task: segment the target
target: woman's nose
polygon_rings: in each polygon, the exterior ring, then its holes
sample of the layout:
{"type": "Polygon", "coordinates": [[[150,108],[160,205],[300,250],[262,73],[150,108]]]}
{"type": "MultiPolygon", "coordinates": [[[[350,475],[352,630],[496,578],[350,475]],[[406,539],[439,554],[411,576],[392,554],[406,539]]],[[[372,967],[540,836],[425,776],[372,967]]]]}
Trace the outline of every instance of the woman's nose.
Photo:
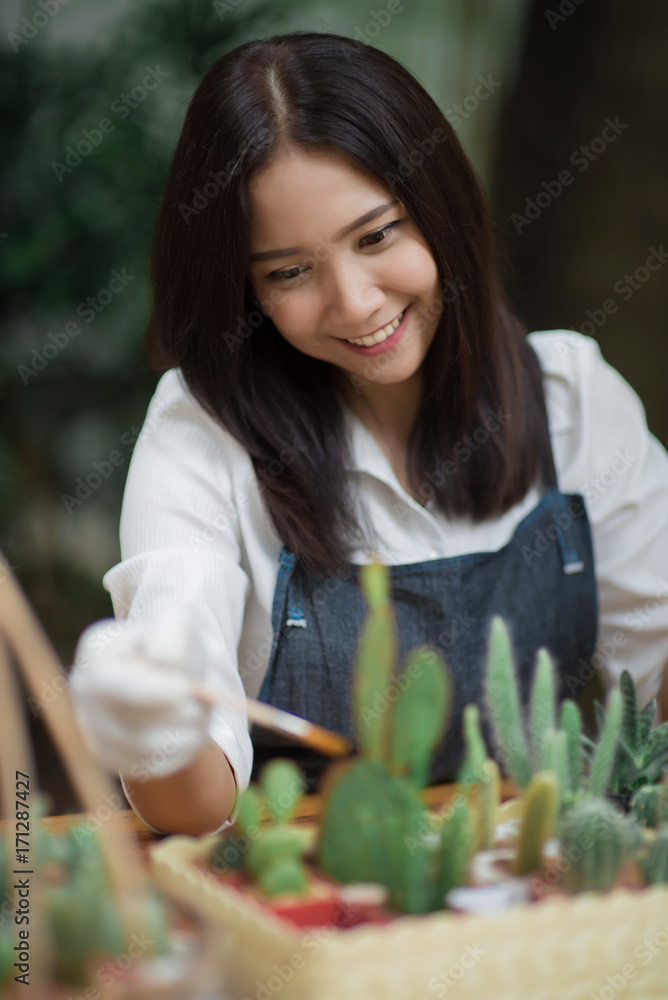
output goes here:
{"type": "Polygon", "coordinates": [[[323,289],[326,316],[330,323],[351,328],[369,323],[369,318],[383,308],[386,296],[376,276],[368,271],[357,262],[353,261],[346,266],[339,263],[329,271],[323,289]]]}

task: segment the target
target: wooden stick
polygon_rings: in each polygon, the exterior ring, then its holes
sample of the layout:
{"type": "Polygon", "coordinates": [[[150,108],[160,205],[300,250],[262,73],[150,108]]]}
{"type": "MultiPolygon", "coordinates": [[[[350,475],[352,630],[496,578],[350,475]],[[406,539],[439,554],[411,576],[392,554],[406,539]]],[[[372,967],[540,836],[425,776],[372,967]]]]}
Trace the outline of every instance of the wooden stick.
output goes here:
{"type": "Polygon", "coordinates": [[[314,724],[302,718],[252,698],[241,699],[231,695],[214,692],[200,682],[193,682],[193,692],[198,699],[210,704],[220,704],[234,709],[262,727],[278,733],[297,742],[310,746],[324,754],[333,757],[347,756],[354,748],[346,738],[323,727],[314,724]]]}
{"type": "MultiPolygon", "coordinates": [[[[1,817],[7,820],[5,837],[7,846],[6,859],[10,890],[9,914],[19,913],[18,879],[27,880],[30,904],[29,917],[30,988],[38,993],[45,990],[53,964],[53,954],[46,926],[45,914],[40,905],[44,897],[41,875],[35,854],[36,845],[34,807],[34,793],[37,788],[37,777],[19,691],[4,639],[0,635],[0,800],[2,804],[1,817]],[[29,816],[19,827],[16,815],[20,805],[29,816]],[[17,799],[17,790],[25,794],[25,802],[17,799]],[[18,860],[18,852],[28,860],[24,863],[18,860]]],[[[17,995],[21,990],[13,983],[17,995]]],[[[19,943],[18,932],[14,939],[19,943]]]]}
{"type": "MultiPolygon", "coordinates": [[[[38,704],[43,700],[44,719],[85,812],[92,814],[102,808],[115,810],[112,805],[116,796],[114,787],[87,749],[69,698],[67,676],[47,635],[16,581],[4,557],[0,552],[0,629],[13,651],[27,687],[38,704]],[[47,702],[45,693],[51,696],[47,702]]],[[[109,821],[102,821],[99,826],[99,838],[126,931],[131,931],[133,915],[132,904],[147,887],[149,882],[148,873],[112,828],[114,820],[113,814],[109,821]]]]}

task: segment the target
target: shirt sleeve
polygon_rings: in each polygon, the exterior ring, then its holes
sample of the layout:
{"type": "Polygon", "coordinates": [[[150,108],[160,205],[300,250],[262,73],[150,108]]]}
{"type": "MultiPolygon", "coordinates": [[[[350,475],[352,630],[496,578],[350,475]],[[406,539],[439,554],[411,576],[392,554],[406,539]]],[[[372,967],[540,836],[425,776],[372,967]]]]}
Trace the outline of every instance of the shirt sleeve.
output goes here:
{"type": "MultiPolygon", "coordinates": [[[[241,460],[250,461],[243,447],[208,415],[182,384],[179,371],[172,369],[162,377],[149,406],[144,424],[134,447],[123,498],[120,527],[121,561],[104,575],[103,584],[110,593],[116,618],[122,621],[142,621],[169,607],[194,606],[201,619],[207,669],[205,681],[210,688],[245,699],[245,693],[238,670],[238,646],[243,626],[246,600],[250,587],[249,578],[241,564],[242,545],[235,501],[234,472],[241,460]]],[[[240,792],[248,786],[252,764],[252,748],[246,716],[216,704],[208,731],[229,759],[240,792]]]]}
{"type": "Polygon", "coordinates": [[[568,330],[537,335],[543,342],[541,351],[552,388],[548,407],[561,491],[583,493],[592,530],[599,603],[599,632],[592,664],[598,670],[606,693],[618,685],[622,671],[627,669],[635,681],[640,707],[658,694],[668,657],[668,452],[649,430],[642,401],[622,376],[604,360],[596,340],[568,330]],[[553,423],[560,431],[554,435],[553,423]]]}

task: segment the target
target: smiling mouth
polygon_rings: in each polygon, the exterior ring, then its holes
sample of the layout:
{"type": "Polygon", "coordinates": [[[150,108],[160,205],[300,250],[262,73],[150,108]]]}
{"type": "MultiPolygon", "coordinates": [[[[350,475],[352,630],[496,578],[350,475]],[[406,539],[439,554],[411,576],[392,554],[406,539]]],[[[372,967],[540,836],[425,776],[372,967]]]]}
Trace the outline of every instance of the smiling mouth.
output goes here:
{"type": "Polygon", "coordinates": [[[347,339],[347,342],[357,346],[362,346],[369,347],[381,343],[391,336],[398,327],[403,319],[406,309],[404,309],[393,321],[374,333],[361,338],[353,339],[347,339]]]}

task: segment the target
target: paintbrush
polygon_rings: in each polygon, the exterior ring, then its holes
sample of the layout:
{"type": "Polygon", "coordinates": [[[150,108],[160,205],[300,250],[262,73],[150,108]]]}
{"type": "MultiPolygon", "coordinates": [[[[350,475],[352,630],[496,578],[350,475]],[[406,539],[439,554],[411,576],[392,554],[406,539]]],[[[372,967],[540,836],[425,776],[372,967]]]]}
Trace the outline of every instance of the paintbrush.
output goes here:
{"type": "Polygon", "coordinates": [[[354,748],[345,737],[278,708],[251,698],[241,699],[235,696],[211,691],[207,686],[199,682],[192,682],[193,692],[197,698],[209,704],[219,704],[230,707],[247,716],[249,720],[292,740],[309,746],[330,757],[339,757],[349,755],[354,748]]]}

